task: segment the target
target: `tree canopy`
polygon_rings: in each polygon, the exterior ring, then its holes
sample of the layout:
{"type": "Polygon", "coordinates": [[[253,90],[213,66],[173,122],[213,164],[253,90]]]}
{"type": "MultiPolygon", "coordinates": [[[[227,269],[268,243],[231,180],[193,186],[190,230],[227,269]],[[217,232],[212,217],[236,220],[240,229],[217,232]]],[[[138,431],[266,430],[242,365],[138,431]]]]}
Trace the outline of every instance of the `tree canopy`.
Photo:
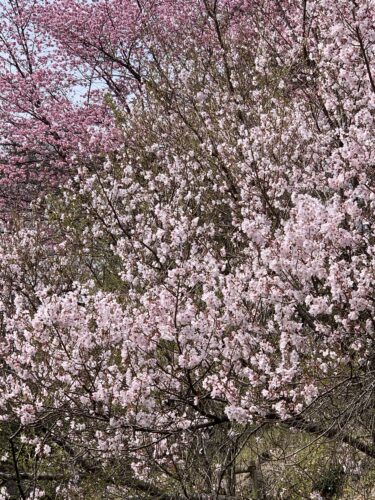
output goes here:
{"type": "Polygon", "coordinates": [[[375,469],[374,218],[375,2],[348,0],[5,0],[0,3],[0,187],[2,230],[0,237],[0,441],[4,450],[0,460],[1,498],[247,499],[372,498],[375,469]]]}

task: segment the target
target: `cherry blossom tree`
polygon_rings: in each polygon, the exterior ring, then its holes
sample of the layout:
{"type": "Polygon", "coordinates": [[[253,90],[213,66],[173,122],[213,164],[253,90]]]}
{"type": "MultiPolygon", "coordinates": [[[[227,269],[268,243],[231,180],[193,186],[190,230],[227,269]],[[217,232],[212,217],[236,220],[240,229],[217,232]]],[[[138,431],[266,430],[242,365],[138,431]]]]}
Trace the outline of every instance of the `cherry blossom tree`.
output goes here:
{"type": "MultiPolygon", "coordinates": [[[[87,154],[103,154],[112,149],[116,140],[115,128],[109,108],[104,106],[102,97],[96,99],[97,90],[92,68],[80,66],[65,58],[65,54],[58,50],[56,43],[47,32],[42,30],[38,20],[39,4],[33,0],[10,0],[1,2],[0,71],[0,136],[1,140],[0,163],[0,191],[2,212],[25,208],[29,202],[48,188],[55,188],[75,170],[78,161],[82,163],[87,154]]],[[[45,18],[42,11],[39,18],[45,18]]]]}
{"type": "Polygon", "coordinates": [[[375,1],[259,1],[252,0],[120,1],[51,0],[47,2],[5,2],[3,19],[8,34],[1,52],[5,53],[0,86],[2,135],[14,141],[3,146],[4,179],[17,188],[25,171],[26,189],[34,175],[46,194],[34,204],[34,217],[17,217],[5,224],[0,243],[1,364],[0,411],[7,448],[3,457],[4,497],[39,498],[112,498],[326,498],[355,487],[358,474],[363,475],[362,495],[374,469],[374,269],[375,265],[374,216],[374,33],[375,1]],[[35,70],[26,65],[31,45],[35,70]],[[74,92],[82,92],[86,100],[77,100],[74,92]],[[59,190],[50,189],[64,178],[59,190]]]}

